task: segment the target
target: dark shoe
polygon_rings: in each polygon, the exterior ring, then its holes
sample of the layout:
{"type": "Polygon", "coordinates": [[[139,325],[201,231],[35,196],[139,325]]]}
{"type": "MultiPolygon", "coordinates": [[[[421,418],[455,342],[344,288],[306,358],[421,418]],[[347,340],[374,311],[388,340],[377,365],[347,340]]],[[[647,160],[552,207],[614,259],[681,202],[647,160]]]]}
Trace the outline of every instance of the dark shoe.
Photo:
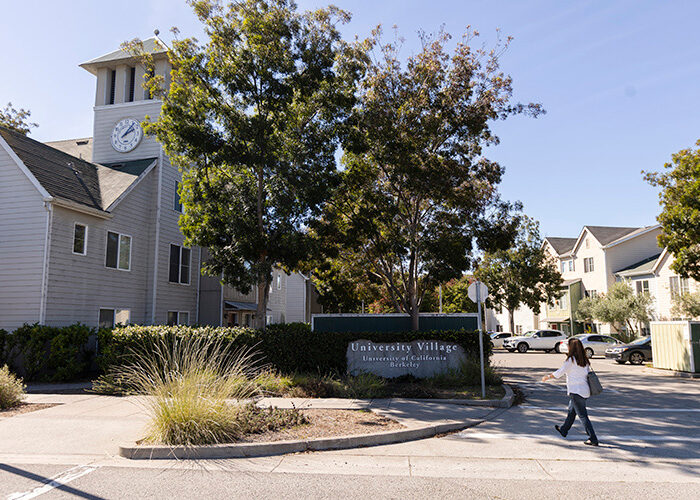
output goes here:
{"type": "Polygon", "coordinates": [[[567,435],[567,433],[563,432],[560,427],[559,425],[556,425],[554,426],[557,431],[561,436],[565,438],[567,435]]]}
{"type": "Polygon", "coordinates": [[[597,441],[593,441],[590,439],[589,439],[585,441],[584,442],[585,445],[594,446],[599,446],[599,444],[597,441]]]}

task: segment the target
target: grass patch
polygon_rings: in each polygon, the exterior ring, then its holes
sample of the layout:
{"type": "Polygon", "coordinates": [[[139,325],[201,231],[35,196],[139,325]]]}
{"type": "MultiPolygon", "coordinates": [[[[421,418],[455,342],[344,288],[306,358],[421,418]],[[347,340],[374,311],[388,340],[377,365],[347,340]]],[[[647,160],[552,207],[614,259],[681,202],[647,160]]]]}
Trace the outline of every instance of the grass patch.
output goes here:
{"type": "Polygon", "coordinates": [[[21,379],[14,375],[9,369],[7,365],[4,365],[0,370],[0,410],[10,409],[20,405],[25,397],[25,391],[26,387],[23,383],[21,379]]]}

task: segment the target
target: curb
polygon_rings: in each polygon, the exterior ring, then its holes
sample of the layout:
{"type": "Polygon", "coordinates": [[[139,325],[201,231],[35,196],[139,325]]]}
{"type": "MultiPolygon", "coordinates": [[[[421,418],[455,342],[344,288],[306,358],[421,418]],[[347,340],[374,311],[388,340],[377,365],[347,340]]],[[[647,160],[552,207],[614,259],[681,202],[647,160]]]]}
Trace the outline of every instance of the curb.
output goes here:
{"type": "Polygon", "coordinates": [[[246,458],[279,455],[309,451],[335,450],[383,445],[416,440],[432,437],[436,435],[465,429],[480,424],[484,420],[475,420],[466,422],[445,423],[395,431],[353,436],[344,436],[312,439],[306,440],[295,440],[261,443],[248,443],[196,446],[177,446],[173,447],[160,445],[148,446],[119,446],[119,455],[125,458],[134,460],[145,459],[211,459],[246,458]]]}
{"type": "Polygon", "coordinates": [[[700,378],[700,373],[695,373],[678,371],[674,370],[650,367],[645,367],[642,372],[658,375],[674,377],[696,379],[700,378]]]}
{"type": "Polygon", "coordinates": [[[514,394],[512,390],[508,385],[504,383],[503,387],[505,391],[505,395],[500,399],[483,400],[465,399],[431,399],[427,398],[423,399],[418,399],[410,398],[410,401],[415,401],[419,402],[432,403],[450,404],[468,406],[491,407],[502,408],[508,408],[512,406],[514,399],[514,394]]]}

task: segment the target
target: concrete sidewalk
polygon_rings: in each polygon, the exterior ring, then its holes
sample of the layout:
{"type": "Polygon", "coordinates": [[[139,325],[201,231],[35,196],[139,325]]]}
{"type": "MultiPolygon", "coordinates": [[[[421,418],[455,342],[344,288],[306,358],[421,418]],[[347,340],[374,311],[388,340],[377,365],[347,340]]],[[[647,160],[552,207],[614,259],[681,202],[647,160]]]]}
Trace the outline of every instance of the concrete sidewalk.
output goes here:
{"type": "MultiPolygon", "coordinates": [[[[119,397],[88,394],[28,394],[26,401],[30,403],[52,403],[56,406],[7,418],[0,417],[0,463],[21,457],[28,459],[41,457],[44,462],[73,463],[83,463],[89,459],[97,459],[117,456],[119,445],[135,442],[143,437],[148,418],[144,408],[144,397],[119,397]]],[[[295,407],[300,409],[313,408],[368,409],[397,420],[410,429],[429,424],[446,424],[461,422],[473,425],[497,411],[492,408],[460,406],[443,403],[430,403],[396,399],[371,400],[309,399],[266,398],[260,401],[261,406],[295,407]]]]}

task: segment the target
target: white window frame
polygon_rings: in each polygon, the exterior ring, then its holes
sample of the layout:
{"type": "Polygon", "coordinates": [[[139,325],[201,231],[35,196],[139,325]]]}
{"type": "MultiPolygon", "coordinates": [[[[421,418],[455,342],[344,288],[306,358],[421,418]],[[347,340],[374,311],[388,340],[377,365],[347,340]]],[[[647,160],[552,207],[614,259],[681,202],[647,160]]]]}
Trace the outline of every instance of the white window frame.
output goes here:
{"type": "Polygon", "coordinates": [[[168,283],[172,284],[176,284],[186,286],[190,286],[192,279],[191,273],[192,267],[192,249],[177,243],[173,242],[168,247],[169,251],[168,256],[168,283]],[[173,245],[179,248],[178,267],[178,281],[170,281],[170,252],[173,245]],[[188,282],[186,283],[182,282],[182,249],[186,249],[189,250],[188,277],[188,282]]]}
{"type": "Polygon", "coordinates": [[[573,272],[574,271],[575,271],[574,259],[570,259],[568,263],[568,270],[573,272]]]}
{"type": "Polygon", "coordinates": [[[585,257],[584,260],[584,273],[587,273],[594,272],[594,258],[592,257],[585,257]]]}
{"type": "Polygon", "coordinates": [[[281,284],[282,278],[281,273],[278,273],[276,278],[276,282],[277,290],[281,290],[281,288],[282,282],[281,284]]]}
{"type": "Polygon", "coordinates": [[[128,272],[131,271],[131,262],[133,246],[133,238],[131,235],[123,233],[119,233],[115,231],[111,231],[107,230],[105,238],[105,268],[128,272]],[[109,233],[118,234],[117,243],[117,258],[116,267],[111,267],[107,265],[107,253],[108,249],[109,233]],[[128,237],[130,241],[129,249],[128,268],[125,269],[120,267],[120,263],[121,243],[122,237],[128,237]]]}
{"type": "Polygon", "coordinates": [[[98,328],[100,323],[100,314],[102,310],[111,310],[113,313],[113,319],[112,328],[119,324],[124,324],[128,325],[131,324],[131,309],[124,307],[120,308],[110,307],[98,307],[98,313],[97,322],[98,328]],[[116,323],[117,317],[117,311],[129,311],[129,318],[127,323],[116,323]]]}
{"type": "Polygon", "coordinates": [[[191,316],[190,311],[168,310],[166,313],[166,325],[167,323],[168,317],[171,313],[175,313],[177,318],[177,323],[176,321],[175,325],[169,325],[171,326],[175,326],[179,325],[190,326],[190,318],[191,316]],[[187,314],[187,323],[181,323],[181,315],[184,315],[182,314],[187,314]]]}
{"type": "Polygon", "coordinates": [[[73,228],[72,243],[72,253],[76,255],[87,256],[88,233],[89,229],[88,225],[78,222],[74,222],[73,228]],[[83,253],[75,252],[75,232],[78,225],[85,227],[85,232],[83,244],[83,253]]]}

